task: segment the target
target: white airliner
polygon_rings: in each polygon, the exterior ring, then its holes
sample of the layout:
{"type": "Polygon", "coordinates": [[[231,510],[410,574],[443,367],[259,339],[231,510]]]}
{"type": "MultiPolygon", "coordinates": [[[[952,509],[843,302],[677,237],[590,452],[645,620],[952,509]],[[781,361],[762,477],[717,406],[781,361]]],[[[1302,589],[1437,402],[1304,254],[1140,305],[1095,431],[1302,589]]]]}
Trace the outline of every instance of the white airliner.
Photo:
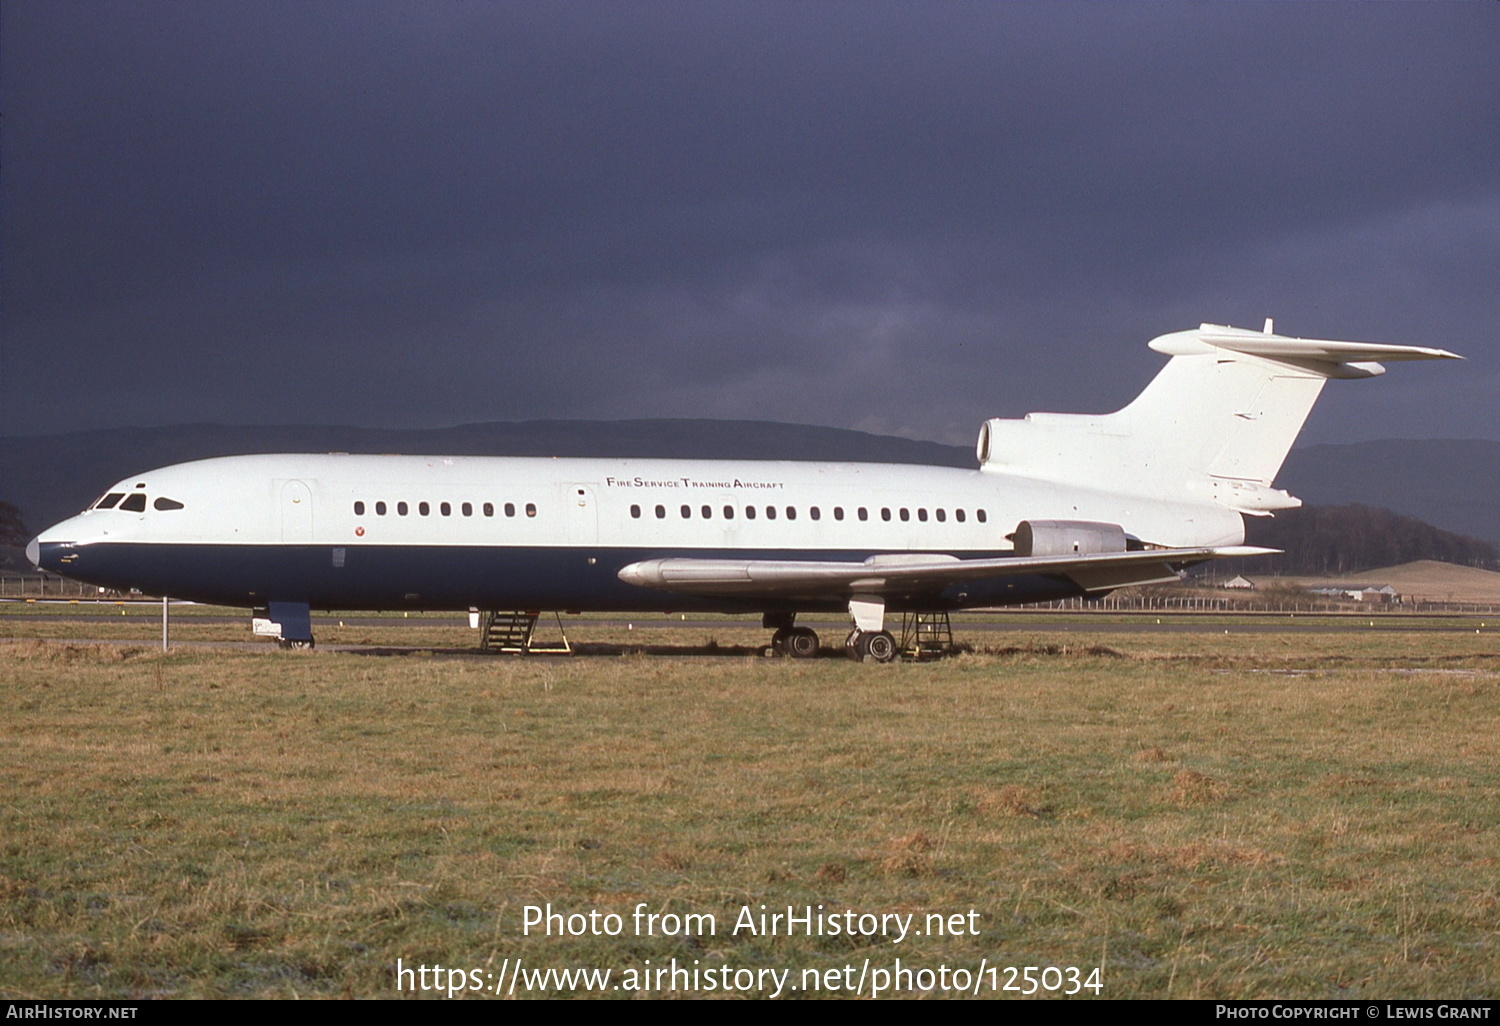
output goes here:
{"type": "Polygon", "coordinates": [[[1458,358],[1442,349],[1281,337],[1268,321],[1263,332],[1210,325],[1157,337],[1149,345],[1172,358],[1134,402],[1109,415],[1034,413],[1018,420],[992,419],[981,426],[977,470],[859,463],[329,455],[253,455],[209,459],[154,470],[119,481],[86,510],[40,534],[26,550],[37,566],[84,582],[254,610],[257,628],[293,648],[311,645],[310,609],[761,612],[777,650],[800,658],[818,654],[818,636],[793,622],[798,613],[847,611],[853,627],[844,647],[854,658],[887,661],[899,654],[885,616],[1101,595],[1115,588],[1176,579],[1181,568],[1210,559],[1272,551],[1243,546],[1243,515],[1263,516],[1301,503],[1271,484],[1326,379],[1376,377],[1384,360],[1458,358]]]}

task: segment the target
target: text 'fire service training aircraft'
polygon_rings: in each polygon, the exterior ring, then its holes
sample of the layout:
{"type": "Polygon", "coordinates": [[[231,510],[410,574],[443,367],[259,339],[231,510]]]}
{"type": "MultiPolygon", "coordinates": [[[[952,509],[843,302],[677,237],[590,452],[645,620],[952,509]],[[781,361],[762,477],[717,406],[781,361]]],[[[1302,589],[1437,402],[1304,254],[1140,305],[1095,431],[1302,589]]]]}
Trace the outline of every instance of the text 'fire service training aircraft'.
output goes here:
{"type": "Polygon", "coordinates": [[[1181,569],[1208,559],[1272,551],[1245,547],[1242,515],[1263,516],[1301,503],[1271,483],[1327,378],[1372,378],[1385,370],[1377,361],[1457,358],[1440,349],[1285,337],[1210,324],[1156,338],[1149,345],[1171,359],[1133,403],[1109,415],[1034,413],[1018,420],[991,419],[980,428],[977,470],[861,463],[323,455],[251,455],[195,461],[135,475],[113,486],[87,510],[32,539],[27,554],[40,568],[100,586],[254,609],[256,633],[275,635],[287,648],[311,646],[310,609],[481,610],[534,624],[536,610],[760,613],[778,651],[801,658],[818,654],[818,635],[793,623],[798,612],[847,612],[854,626],[844,647],[855,659],[891,660],[899,649],[885,622],[888,613],[927,614],[1106,593],[1115,588],[1176,579],[1181,569]]]}

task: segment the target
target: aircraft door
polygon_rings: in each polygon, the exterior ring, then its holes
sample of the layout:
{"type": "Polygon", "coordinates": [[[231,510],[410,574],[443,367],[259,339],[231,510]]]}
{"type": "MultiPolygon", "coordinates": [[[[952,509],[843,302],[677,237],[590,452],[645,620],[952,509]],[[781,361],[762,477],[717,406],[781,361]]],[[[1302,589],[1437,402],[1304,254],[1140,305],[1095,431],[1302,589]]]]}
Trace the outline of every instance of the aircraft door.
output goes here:
{"type": "Polygon", "coordinates": [[[587,483],[571,483],[564,486],[564,493],[567,540],[570,545],[595,545],[598,539],[598,518],[594,489],[587,483]]]}
{"type": "Polygon", "coordinates": [[[307,484],[299,480],[287,480],[281,486],[280,513],[281,541],[289,543],[310,543],[313,539],[313,514],[311,493],[307,484]]]}

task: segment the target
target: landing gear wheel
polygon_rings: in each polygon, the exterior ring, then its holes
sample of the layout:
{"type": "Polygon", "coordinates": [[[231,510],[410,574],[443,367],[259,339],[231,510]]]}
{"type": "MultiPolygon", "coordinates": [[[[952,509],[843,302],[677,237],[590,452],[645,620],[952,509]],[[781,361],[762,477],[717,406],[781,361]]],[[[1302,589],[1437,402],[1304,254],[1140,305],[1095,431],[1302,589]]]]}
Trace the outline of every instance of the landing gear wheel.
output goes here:
{"type": "Polygon", "coordinates": [[[282,650],[309,650],[314,648],[315,644],[314,639],[289,639],[281,638],[276,640],[278,645],[282,650]]]}
{"type": "Polygon", "coordinates": [[[816,657],[819,649],[819,640],[817,634],[809,628],[793,628],[783,643],[783,651],[792,658],[805,659],[816,657]]]}
{"type": "Polygon", "coordinates": [[[857,643],[857,647],[862,657],[870,659],[878,663],[886,663],[895,659],[898,652],[897,644],[893,636],[888,632],[882,630],[862,635],[857,643]]]}
{"type": "Polygon", "coordinates": [[[789,641],[796,633],[795,628],[787,627],[781,627],[776,630],[771,639],[771,650],[776,655],[789,655],[789,641]]]}

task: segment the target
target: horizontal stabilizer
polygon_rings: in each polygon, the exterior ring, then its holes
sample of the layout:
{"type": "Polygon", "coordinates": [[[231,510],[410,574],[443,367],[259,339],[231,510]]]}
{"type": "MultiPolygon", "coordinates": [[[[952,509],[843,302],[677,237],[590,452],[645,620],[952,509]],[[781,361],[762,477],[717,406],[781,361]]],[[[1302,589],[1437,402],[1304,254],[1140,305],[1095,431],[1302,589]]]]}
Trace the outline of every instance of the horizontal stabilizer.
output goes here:
{"type": "Polygon", "coordinates": [[[1358,367],[1377,361],[1403,361],[1433,359],[1463,359],[1456,354],[1442,349],[1366,342],[1305,339],[1203,323],[1198,330],[1177,332],[1157,337],[1149,345],[1153,350],[1175,356],[1204,354],[1220,349],[1268,359],[1307,363],[1330,364],[1335,368],[1348,364],[1355,373],[1331,373],[1332,377],[1365,376],[1381,373],[1379,369],[1358,367]]]}

